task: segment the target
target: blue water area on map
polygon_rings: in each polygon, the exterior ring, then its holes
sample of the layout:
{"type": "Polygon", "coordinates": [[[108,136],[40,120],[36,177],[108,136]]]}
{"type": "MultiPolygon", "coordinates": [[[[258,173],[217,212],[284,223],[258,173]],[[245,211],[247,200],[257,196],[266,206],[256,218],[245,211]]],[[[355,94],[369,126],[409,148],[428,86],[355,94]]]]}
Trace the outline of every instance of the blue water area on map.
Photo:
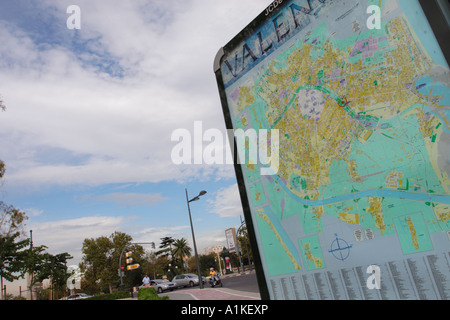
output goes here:
{"type": "Polygon", "coordinates": [[[430,56],[436,64],[441,65],[448,68],[449,67],[438,43],[423,11],[418,0],[398,0],[399,4],[406,15],[410,23],[418,37],[430,56]]]}
{"type": "Polygon", "coordinates": [[[329,198],[321,200],[309,200],[301,198],[296,195],[275,175],[271,177],[273,177],[278,181],[280,185],[289,195],[302,204],[316,206],[327,205],[339,202],[350,200],[354,200],[359,198],[372,196],[381,197],[388,197],[411,200],[429,202],[433,202],[446,204],[450,204],[450,195],[442,195],[422,193],[418,193],[401,191],[381,189],[371,189],[347,194],[329,198]]]}
{"type": "MultiPolygon", "coordinates": [[[[416,88],[421,94],[426,95],[430,94],[430,90],[432,90],[432,96],[441,96],[439,104],[442,105],[450,105],[450,89],[446,86],[437,81],[430,76],[426,75],[416,80],[415,84],[416,88]]],[[[450,116],[449,109],[444,111],[450,116]]]]}

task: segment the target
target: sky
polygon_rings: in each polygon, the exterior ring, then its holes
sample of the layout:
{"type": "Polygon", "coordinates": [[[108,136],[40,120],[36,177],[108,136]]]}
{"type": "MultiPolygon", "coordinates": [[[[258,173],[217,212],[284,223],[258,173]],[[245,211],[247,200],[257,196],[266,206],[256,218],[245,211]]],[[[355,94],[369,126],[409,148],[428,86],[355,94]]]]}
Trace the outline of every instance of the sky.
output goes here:
{"type": "MultiPolygon", "coordinates": [[[[77,265],[83,256],[81,250],[84,239],[110,235],[117,230],[131,235],[134,242],[155,242],[158,247],[161,237],[187,238],[192,247],[192,238],[186,201],[186,188],[191,199],[204,189],[208,193],[190,205],[198,250],[201,254],[206,247],[217,244],[226,245],[225,230],[240,225],[243,214],[233,166],[229,164],[174,164],[172,152],[177,143],[171,136],[177,129],[186,129],[193,134],[195,121],[201,121],[203,130],[216,129],[226,132],[218,90],[213,70],[213,62],[217,52],[270,4],[272,0],[135,0],[131,1],[69,0],[0,0],[0,94],[8,110],[0,113],[0,157],[6,164],[6,174],[0,185],[0,200],[26,212],[28,217],[25,231],[33,230],[33,245],[45,245],[52,254],[67,252],[73,256],[70,265],[77,265]],[[67,22],[74,22],[73,11],[66,12],[71,5],[79,6],[80,29],[68,28],[67,22]]],[[[198,151],[210,143],[196,139],[198,151]]]]}

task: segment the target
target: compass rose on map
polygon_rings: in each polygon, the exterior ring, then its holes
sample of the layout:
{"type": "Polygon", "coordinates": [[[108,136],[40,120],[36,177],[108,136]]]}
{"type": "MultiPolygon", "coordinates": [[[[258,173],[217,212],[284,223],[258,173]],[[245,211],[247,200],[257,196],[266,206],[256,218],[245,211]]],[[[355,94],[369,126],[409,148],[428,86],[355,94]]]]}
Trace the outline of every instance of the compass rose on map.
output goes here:
{"type": "Polygon", "coordinates": [[[342,261],[346,260],[349,256],[350,254],[350,250],[352,247],[352,245],[349,245],[344,239],[340,238],[339,239],[336,233],[335,235],[336,239],[331,244],[329,252],[337,259],[342,261]]]}

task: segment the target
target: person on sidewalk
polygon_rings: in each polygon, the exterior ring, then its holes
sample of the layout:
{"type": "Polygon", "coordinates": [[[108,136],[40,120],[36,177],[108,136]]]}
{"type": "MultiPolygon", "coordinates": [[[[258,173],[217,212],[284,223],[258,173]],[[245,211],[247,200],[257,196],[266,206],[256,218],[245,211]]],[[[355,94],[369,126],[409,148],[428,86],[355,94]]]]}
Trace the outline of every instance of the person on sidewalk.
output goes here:
{"type": "Polygon", "coordinates": [[[147,274],[146,274],[142,281],[145,286],[146,287],[150,287],[150,279],[147,274]]]}

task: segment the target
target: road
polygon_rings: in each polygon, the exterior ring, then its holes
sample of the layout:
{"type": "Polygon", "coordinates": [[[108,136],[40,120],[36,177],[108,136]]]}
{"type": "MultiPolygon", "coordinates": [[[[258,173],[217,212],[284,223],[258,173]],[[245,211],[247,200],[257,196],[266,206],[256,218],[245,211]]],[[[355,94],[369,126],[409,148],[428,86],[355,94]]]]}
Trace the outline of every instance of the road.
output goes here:
{"type": "Polygon", "coordinates": [[[223,281],[224,287],[235,290],[249,292],[259,293],[259,288],[257,282],[256,273],[253,271],[252,273],[238,276],[224,276],[223,281]]]}
{"type": "Polygon", "coordinates": [[[231,275],[222,276],[223,287],[215,288],[210,288],[208,281],[205,283],[203,291],[199,287],[189,288],[181,288],[173,291],[160,294],[160,296],[169,296],[171,300],[260,300],[259,291],[255,271],[251,272],[253,273],[240,275],[235,274],[231,275]]]}

